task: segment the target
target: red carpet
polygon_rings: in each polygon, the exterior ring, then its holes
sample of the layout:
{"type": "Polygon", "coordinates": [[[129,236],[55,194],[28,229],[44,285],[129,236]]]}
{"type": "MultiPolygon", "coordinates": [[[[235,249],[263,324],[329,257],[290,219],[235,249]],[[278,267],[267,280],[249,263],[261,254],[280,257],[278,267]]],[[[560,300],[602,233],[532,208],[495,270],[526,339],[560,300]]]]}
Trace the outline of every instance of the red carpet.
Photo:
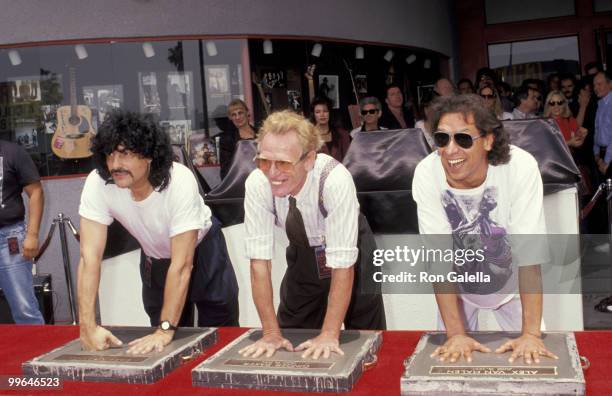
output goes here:
{"type": "MultiPolygon", "coordinates": [[[[140,385],[100,383],[64,382],[62,391],[45,391],[44,394],[69,394],[89,396],[100,395],[140,395],[248,395],[252,396],[260,394],[287,395],[299,395],[303,393],[242,390],[225,390],[214,388],[191,387],[191,369],[210,356],[246,330],[242,328],[222,328],[219,332],[219,342],[195,360],[187,363],[157,383],[150,385],[140,385]]],[[[20,375],[22,362],[44,353],[78,337],[78,326],[28,326],[0,325],[0,375],[15,374],[20,375]]],[[[365,373],[349,395],[399,395],[401,373],[403,372],[403,360],[411,354],[422,332],[400,331],[386,331],[383,337],[383,342],[377,365],[365,373]]],[[[587,384],[587,395],[612,395],[612,332],[602,331],[576,332],[579,352],[590,360],[591,366],[585,373],[587,384]]],[[[26,394],[22,391],[15,392],[0,390],[0,394],[26,394]]],[[[30,394],[43,394],[43,392],[29,391],[30,394]]]]}

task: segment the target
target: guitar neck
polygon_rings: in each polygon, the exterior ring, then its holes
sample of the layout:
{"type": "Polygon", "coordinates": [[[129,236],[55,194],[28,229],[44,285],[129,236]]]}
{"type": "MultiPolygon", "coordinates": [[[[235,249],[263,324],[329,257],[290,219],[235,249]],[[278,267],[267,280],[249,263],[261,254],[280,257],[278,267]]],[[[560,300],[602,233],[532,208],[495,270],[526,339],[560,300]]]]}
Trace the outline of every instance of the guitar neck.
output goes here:
{"type": "Polygon", "coordinates": [[[70,87],[70,101],[71,113],[71,117],[73,117],[77,116],[77,100],[76,77],[76,72],[74,68],[75,67],[70,67],[69,69],[69,73],[70,81],[69,79],[70,87]]]}
{"type": "Polygon", "coordinates": [[[315,88],[313,79],[311,78],[312,79],[308,79],[308,87],[309,99],[312,103],[312,101],[315,96],[315,88]]]}

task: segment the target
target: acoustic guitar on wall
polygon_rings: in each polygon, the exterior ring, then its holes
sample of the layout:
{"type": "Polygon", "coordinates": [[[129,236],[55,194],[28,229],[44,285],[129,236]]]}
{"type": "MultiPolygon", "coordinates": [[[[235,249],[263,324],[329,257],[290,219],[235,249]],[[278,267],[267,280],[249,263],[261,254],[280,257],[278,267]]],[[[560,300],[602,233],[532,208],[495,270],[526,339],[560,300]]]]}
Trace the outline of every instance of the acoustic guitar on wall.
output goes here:
{"type": "Polygon", "coordinates": [[[89,107],[82,105],[77,105],[76,78],[75,68],[69,67],[70,79],[70,105],[57,108],[57,128],[53,135],[51,143],[52,151],[59,157],[65,159],[73,159],[86,158],[93,155],[90,149],[92,136],[96,134],[92,126],[92,112],[89,107]]]}

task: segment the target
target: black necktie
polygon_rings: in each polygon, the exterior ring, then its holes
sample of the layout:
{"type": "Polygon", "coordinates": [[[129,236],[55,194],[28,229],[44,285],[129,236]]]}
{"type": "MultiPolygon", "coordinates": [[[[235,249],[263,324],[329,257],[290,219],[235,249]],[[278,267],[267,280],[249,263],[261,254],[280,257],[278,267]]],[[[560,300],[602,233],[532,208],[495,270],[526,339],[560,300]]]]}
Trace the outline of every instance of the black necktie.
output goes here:
{"type": "Polygon", "coordinates": [[[308,247],[309,245],[302,216],[299,210],[296,205],[296,199],[290,195],[289,200],[289,208],[285,223],[285,228],[287,236],[291,244],[301,246],[308,247]]]}

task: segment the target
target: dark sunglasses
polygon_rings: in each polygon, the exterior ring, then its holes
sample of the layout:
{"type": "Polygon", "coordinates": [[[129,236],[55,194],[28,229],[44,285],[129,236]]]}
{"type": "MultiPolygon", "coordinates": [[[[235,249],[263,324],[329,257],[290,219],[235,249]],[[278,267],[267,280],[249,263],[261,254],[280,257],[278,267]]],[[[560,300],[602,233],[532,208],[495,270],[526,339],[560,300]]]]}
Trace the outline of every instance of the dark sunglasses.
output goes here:
{"type": "Polygon", "coordinates": [[[372,114],[372,115],[377,113],[380,110],[376,109],[372,109],[368,110],[361,110],[361,115],[372,114]]]}
{"type": "Polygon", "coordinates": [[[497,96],[494,94],[480,94],[481,97],[485,99],[493,99],[497,96]]]}
{"type": "Polygon", "coordinates": [[[253,159],[259,169],[264,172],[268,172],[271,168],[274,163],[277,170],[285,173],[293,171],[294,167],[300,162],[304,160],[307,156],[309,152],[305,152],[296,162],[287,161],[283,160],[271,160],[257,156],[253,159]]]}
{"type": "Polygon", "coordinates": [[[468,149],[472,147],[474,141],[482,137],[481,135],[474,137],[467,133],[462,132],[458,132],[451,134],[447,132],[442,131],[438,131],[433,134],[435,143],[437,147],[441,148],[447,146],[450,142],[451,136],[452,136],[456,144],[460,147],[464,149],[468,149]]]}
{"type": "Polygon", "coordinates": [[[559,101],[550,101],[548,102],[549,106],[561,106],[566,103],[564,102],[566,101],[563,100],[559,101]]]}

